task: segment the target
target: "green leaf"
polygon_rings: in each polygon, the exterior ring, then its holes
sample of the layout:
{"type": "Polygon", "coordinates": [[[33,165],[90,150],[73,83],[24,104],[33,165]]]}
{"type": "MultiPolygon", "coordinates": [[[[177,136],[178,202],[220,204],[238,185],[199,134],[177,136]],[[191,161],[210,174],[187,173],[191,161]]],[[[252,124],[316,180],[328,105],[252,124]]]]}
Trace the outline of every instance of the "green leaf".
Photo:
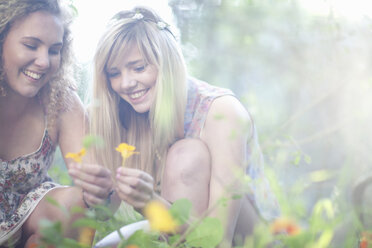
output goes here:
{"type": "Polygon", "coordinates": [[[314,207],[313,214],[314,217],[318,216],[323,217],[322,213],[323,215],[324,211],[326,215],[328,218],[334,218],[335,216],[335,212],[332,201],[329,199],[321,199],[323,200],[319,200],[314,207]]]}
{"type": "Polygon", "coordinates": [[[72,227],[89,227],[94,229],[98,229],[100,226],[100,222],[99,224],[96,220],[92,219],[82,218],[83,219],[79,219],[75,221],[72,225],[72,227]]]}
{"type": "Polygon", "coordinates": [[[227,204],[229,200],[227,197],[222,197],[219,199],[219,203],[222,205],[220,206],[227,207],[227,204]]]}
{"type": "Polygon", "coordinates": [[[231,130],[229,137],[229,139],[233,140],[237,138],[238,137],[238,133],[237,130],[233,129],[235,130],[231,130]]]}
{"type": "Polygon", "coordinates": [[[104,144],[104,142],[102,138],[97,136],[89,135],[88,135],[84,137],[83,142],[83,147],[87,149],[88,149],[93,145],[97,146],[98,147],[102,147],[104,144]]]}
{"type": "Polygon", "coordinates": [[[295,152],[294,155],[294,157],[292,163],[293,165],[298,166],[301,160],[302,156],[303,155],[299,152],[295,152]]]}
{"type": "Polygon", "coordinates": [[[168,238],[169,244],[173,244],[173,243],[177,242],[180,237],[180,235],[178,234],[174,235],[173,235],[168,238]]]}
{"type": "Polygon", "coordinates": [[[213,248],[217,246],[222,240],[223,236],[223,230],[222,225],[219,219],[215,218],[207,217],[186,237],[186,240],[187,244],[193,247],[209,248],[213,248]]]}
{"type": "Polygon", "coordinates": [[[311,158],[309,155],[304,155],[304,160],[307,164],[311,164],[312,159],[311,158]]]}
{"type": "Polygon", "coordinates": [[[55,206],[60,207],[61,205],[53,198],[49,196],[46,196],[45,198],[47,202],[55,206]]]}
{"type": "Polygon", "coordinates": [[[72,214],[81,213],[85,213],[86,211],[87,210],[79,206],[74,206],[70,208],[70,213],[72,214]]]}
{"type": "Polygon", "coordinates": [[[113,217],[112,212],[107,206],[101,205],[96,205],[94,206],[93,207],[93,212],[95,216],[96,219],[101,220],[105,220],[113,217]]]}
{"type": "MultiPolygon", "coordinates": [[[[88,248],[89,247],[88,245],[84,245],[80,244],[75,240],[67,238],[64,238],[62,242],[62,243],[61,247],[66,248],[86,248],[84,247],[88,248]]],[[[60,247],[59,245],[58,247],[60,247]]]]}
{"type": "Polygon", "coordinates": [[[154,247],[154,240],[156,240],[156,238],[155,236],[148,233],[146,233],[142,230],[137,230],[133,235],[129,237],[126,243],[128,244],[126,245],[133,244],[134,244],[140,247],[154,247]]]}
{"type": "Polygon", "coordinates": [[[59,244],[61,243],[63,239],[62,232],[62,226],[61,222],[53,222],[49,220],[45,219],[41,219],[40,222],[40,227],[41,237],[42,241],[47,243],[48,244],[59,244]]]}
{"type": "Polygon", "coordinates": [[[333,231],[328,229],[323,231],[316,244],[315,243],[315,247],[320,248],[327,248],[331,242],[333,237],[333,231]]]}
{"type": "Polygon", "coordinates": [[[318,171],[311,172],[309,176],[311,182],[322,182],[328,180],[333,176],[331,172],[326,170],[316,170],[318,171]]]}
{"type": "Polygon", "coordinates": [[[171,215],[177,220],[180,225],[184,224],[189,218],[191,209],[192,209],[192,204],[190,200],[186,199],[179,199],[174,202],[169,210],[171,215]]]}
{"type": "Polygon", "coordinates": [[[214,117],[215,120],[220,120],[225,119],[225,116],[222,114],[215,114],[214,117]]]}
{"type": "Polygon", "coordinates": [[[240,199],[242,198],[242,194],[234,194],[232,197],[233,200],[240,199]]]}
{"type": "Polygon", "coordinates": [[[47,202],[57,207],[67,216],[69,215],[68,211],[66,207],[60,204],[53,198],[49,196],[46,196],[45,198],[47,202]]]}

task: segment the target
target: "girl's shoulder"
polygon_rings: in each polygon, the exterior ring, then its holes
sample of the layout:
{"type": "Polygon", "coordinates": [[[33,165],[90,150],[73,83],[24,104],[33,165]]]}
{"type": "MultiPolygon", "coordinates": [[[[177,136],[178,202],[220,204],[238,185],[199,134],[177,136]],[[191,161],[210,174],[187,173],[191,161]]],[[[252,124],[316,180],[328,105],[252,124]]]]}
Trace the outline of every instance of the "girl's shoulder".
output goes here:
{"type": "Polygon", "coordinates": [[[237,137],[241,137],[244,141],[244,142],[254,135],[253,128],[254,126],[253,121],[249,113],[243,105],[235,96],[230,95],[226,95],[215,99],[211,104],[208,112],[206,116],[205,123],[203,129],[202,135],[202,139],[208,137],[207,139],[211,142],[219,141],[222,137],[226,139],[230,139],[234,137],[238,141],[237,137]]]}
{"type": "Polygon", "coordinates": [[[194,78],[190,77],[188,80],[188,94],[189,96],[196,95],[202,98],[214,98],[225,95],[234,95],[234,93],[229,89],[217,86],[212,85],[204,81],[194,78]]]}
{"type": "Polygon", "coordinates": [[[80,123],[86,119],[87,115],[86,109],[83,104],[79,96],[74,92],[72,92],[68,103],[65,108],[64,108],[60,111],[58,119],[59,123],[60,126],[66,124],[71,125],[68,123],[78,122],[80,123]]]}
{"type": "Polygon", "coordinates": [[[222,119],[227,119],[231,122],[235,123],[241,120],[245,122],[250,120],[248,113],[240,102],[231,90],[225,88],[214,86],[203,81],[191,77],[188,81],[188,97],[185,115],[185,124],[184,129],[186,137],[198,137],[204,128],[206,120],[210,125],[207,126],[214,126],[214,123],[222,119]]]}
{"type": "Polygon", "coordinates": [[[71,91],[67,102],[57,111],[56,115],[50,114],[49,116],[46,111],[47,119],[47,123],[48,121],[47,128],[49,133],[53,141],[53,143],[58,144],[60,141],[61,137],[68,133],[73,134],[73,129],[78,128],[87,120],[85,107],[76,92],[71,91]]]}

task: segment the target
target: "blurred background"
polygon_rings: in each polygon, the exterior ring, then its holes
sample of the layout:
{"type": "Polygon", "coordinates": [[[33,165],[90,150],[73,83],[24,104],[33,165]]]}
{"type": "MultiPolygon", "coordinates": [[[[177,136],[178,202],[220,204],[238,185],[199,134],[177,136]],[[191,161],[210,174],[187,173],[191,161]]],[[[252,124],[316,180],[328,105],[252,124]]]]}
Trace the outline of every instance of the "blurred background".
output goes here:
{"type": "MultiPolygon", "coordinates": [[[[109,18],[118,11],[138,4],[152,7],[177,29],[190,74],[212,84],[232,89],[251,113],[256,124],[264,157],[267,174],[282,206],[283,214],[296,216],[305,222],[316,202],[321,199],[331,199],[335,204],[335,211],[346,213],[351,212],[351,191],[358,178],[371,172],[372,162],[372,4],[367,0],[197,0],[150,0],[146,1],[114,0],[71,0],[77,11],[77,16],[73,27],[76,55],[82,68],[78,76],[82,99],[91,79],[91,62],[96,44],[109,18]]],[[[351,220],[347,215],[340,225],[336,242],[343,244],[345,230],[349,229],[351,220]]]]}

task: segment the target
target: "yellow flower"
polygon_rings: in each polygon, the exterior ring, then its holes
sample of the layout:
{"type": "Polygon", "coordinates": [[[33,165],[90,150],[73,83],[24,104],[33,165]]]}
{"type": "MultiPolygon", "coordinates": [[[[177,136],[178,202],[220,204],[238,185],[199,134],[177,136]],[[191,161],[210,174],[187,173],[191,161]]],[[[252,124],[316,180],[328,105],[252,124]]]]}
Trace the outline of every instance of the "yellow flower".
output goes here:
{"type": "Polygon", "coordinates": [[[80,163],[82,162],[82,157],[86,154],[86,150],[87,149],[83,148],[77,153],[67,153],[65,157],[68,158],[70,158],[74,160],[75,162],[80,163]]]}
{"type": "Polygon", "coordinates": [[[95,233],[95,230],[91,228],[85,227],[83,228],[82,228],[80,232],[78,242],[79,240],[79,244],[91,246],[95,233]]]}
{"type": "Polygon", "coordinates": [[[284,217],[283,217],[276,219],[270,226],[270,230],[272,234],[287,234],[291,236],[293,236],[299,234],[301,231],[300,227],[298,226],[296,222],[291,219],[284,217]]]}
{"type": "Polygon", "coordinates": [[[177,224],[176,222],[167,209],[163,204],[157,201],[151,201],[146,205],[144,210],[144,214],[149,221],[150,225],[150,228],[155,231],[158,231],[168,233],[173,233],[175,232],[177,228],[177,224]]]}
{"type": "Polygon", "coordinates": [[[125,143],[122,143],[117,146],[119,147],[116,147],[116,151],[120,152],[122,157],[122,166],[126,165],[125,164],[126,159],[135,154],[139,154],[139,152],[135,152],[136,147],[134,146],[129,145],[125,143]]]}

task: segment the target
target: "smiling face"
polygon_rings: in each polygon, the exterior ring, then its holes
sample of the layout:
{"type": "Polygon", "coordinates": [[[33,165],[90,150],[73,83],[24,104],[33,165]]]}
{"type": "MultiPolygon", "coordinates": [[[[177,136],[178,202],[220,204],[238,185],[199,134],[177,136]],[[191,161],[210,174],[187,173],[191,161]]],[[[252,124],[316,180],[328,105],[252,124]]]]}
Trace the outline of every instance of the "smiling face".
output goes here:
{"type": "Polygon", "coordinates": [[[3,53],[2,57],[4,70],[6,78],[6,82],[9,88],[8,92],[26,97],[34,97],[44,85],[48,83],[51,78],[58,69],[61,61],[61,51],[63,44],[63,37],[64,31],[62,23],[59,18],[49,13],[40,11],[32,13],[26,17],[15,22],[10,29],[5,39],[3,46],[3,53]]]}
{"type": "Polygon", "coordinates": [[[156,92],[155,89],[158,73],[157,68],[153,65],[147,63],[140,52],[137,46],[131,46],[131,47],[123,58],[124,59],[118,61],[117,65],[111,65],[106,69],[106,73],[112,88],[121,98],[130,104],[137,113],[144,113],[149,111],[151,106],[154,104],[156,92]]]}

